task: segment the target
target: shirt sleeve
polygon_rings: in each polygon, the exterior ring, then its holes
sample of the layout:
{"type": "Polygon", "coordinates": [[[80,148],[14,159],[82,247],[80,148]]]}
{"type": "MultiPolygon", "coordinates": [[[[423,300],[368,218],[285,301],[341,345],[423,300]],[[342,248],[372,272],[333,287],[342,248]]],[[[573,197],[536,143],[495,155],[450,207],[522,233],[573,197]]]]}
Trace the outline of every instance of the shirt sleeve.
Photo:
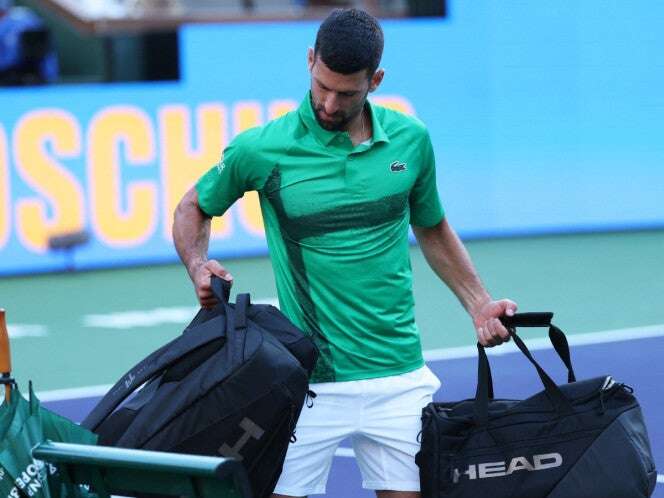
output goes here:
{"type": "Polygon", "coordinates": [[[254,173],[256,162],[256,157],[253,137],[255,133],[244,132],[246,133],[239,135],[227,146],[218,162],[199,179],[196,185],[199,206],[208,216],[222,216],[229,207],[247,191],[255,190],[254,173]]]}
{"type": "Polygon", "coordinates": [[[422,154],[422,161],[420,170],[417,178],[409,196],[410,214],[410,221],[412,225],[422,227],[430,227],[439,223],[444,217],[444,211],[440,201],[437,189],[435,165],[435,159],[430,137],[426,130],[424,131],[422,144],[420,147],[422,154]]]}

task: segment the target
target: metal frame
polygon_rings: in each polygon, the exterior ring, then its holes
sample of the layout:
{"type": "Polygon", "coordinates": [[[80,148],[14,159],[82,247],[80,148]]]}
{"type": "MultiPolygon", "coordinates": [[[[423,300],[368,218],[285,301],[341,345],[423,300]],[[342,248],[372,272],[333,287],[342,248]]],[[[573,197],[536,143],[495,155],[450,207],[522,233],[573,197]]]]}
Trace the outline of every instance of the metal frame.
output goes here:
{"type": "Polygon", "coordinates": [[[246,473],[239,461],[232,459],[110,447],[61,443],[46,441],[33,448],[33,458],[57,465],[65,480],[75,484],[89,485],[100,498],[109,498],[114,494],[141,492],[197,498],[251,498],[251,493],[246,473]]]}

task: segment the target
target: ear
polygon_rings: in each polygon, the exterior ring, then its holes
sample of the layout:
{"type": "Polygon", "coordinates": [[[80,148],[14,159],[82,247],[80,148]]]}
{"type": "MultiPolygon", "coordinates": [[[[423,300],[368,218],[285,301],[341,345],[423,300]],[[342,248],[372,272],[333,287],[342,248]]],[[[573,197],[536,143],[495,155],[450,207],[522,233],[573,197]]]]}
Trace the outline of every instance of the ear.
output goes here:
{"type": "Polygon", "coordinates": [[[309,71],[311,72],[313,68],[315,61],[315,55],[313,47],[309,47],[307,53],[307,62],[309,71]]]}
{"type": "Polygon", "coordinates": [[[378,88],[382,81],[384,76],[384,69],[380,68],[376,70],[376,71],[371,78],[369,88],[369,92],[373,92],[378,88]]]}

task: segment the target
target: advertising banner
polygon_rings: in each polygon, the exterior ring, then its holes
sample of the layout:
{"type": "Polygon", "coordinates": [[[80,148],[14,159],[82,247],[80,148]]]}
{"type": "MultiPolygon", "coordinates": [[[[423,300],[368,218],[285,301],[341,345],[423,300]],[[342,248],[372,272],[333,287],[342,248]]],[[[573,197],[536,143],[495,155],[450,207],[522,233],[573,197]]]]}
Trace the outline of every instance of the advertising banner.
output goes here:
{"type": "MultiPolygon", "coordinates": [[[[373,97],[374,102],[416,115],[429,126],[437,158],[438,187],[450,221],[466,237],[664,226],[664,66],[656,64],[664,38],[651,9],[664,13],[664,7],[651,3],[648,13],[627,5],[603,5],[601,12],[590,3],[561,5],[449,1],[451,15],[443,20],[385,21],[384,83],[373,97]]],[[[187,26],[180,32],[182,77],[179,82],[71,85],[0,90],[0,274],[176,261],[170,233],[173,211],[184,192],[220,158],[223,148],[236,134],[296,108],[310,86],[305,53],[315,40],[316,22],[187,26]],[[47,249],[50,237],[85,230],[91,238],[72,255],[47,249]]],[[[266,248],[256,193],[248,193],[223,217],[214,221],[211,253],[220,258],[266,253],[266,248]]]]}

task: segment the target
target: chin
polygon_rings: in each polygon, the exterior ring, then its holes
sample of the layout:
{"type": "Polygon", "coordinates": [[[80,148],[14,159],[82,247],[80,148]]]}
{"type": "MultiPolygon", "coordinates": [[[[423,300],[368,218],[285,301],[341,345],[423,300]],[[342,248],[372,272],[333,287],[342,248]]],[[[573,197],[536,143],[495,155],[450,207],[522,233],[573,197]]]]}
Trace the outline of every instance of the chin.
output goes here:
{"type": "Polygon", "coordinates": [[[341,131],[343,127],[343,123],[339,122],[334,122],[324,121],[320,119],[317,120],[321,127],[328,131],[341,131]]]}

